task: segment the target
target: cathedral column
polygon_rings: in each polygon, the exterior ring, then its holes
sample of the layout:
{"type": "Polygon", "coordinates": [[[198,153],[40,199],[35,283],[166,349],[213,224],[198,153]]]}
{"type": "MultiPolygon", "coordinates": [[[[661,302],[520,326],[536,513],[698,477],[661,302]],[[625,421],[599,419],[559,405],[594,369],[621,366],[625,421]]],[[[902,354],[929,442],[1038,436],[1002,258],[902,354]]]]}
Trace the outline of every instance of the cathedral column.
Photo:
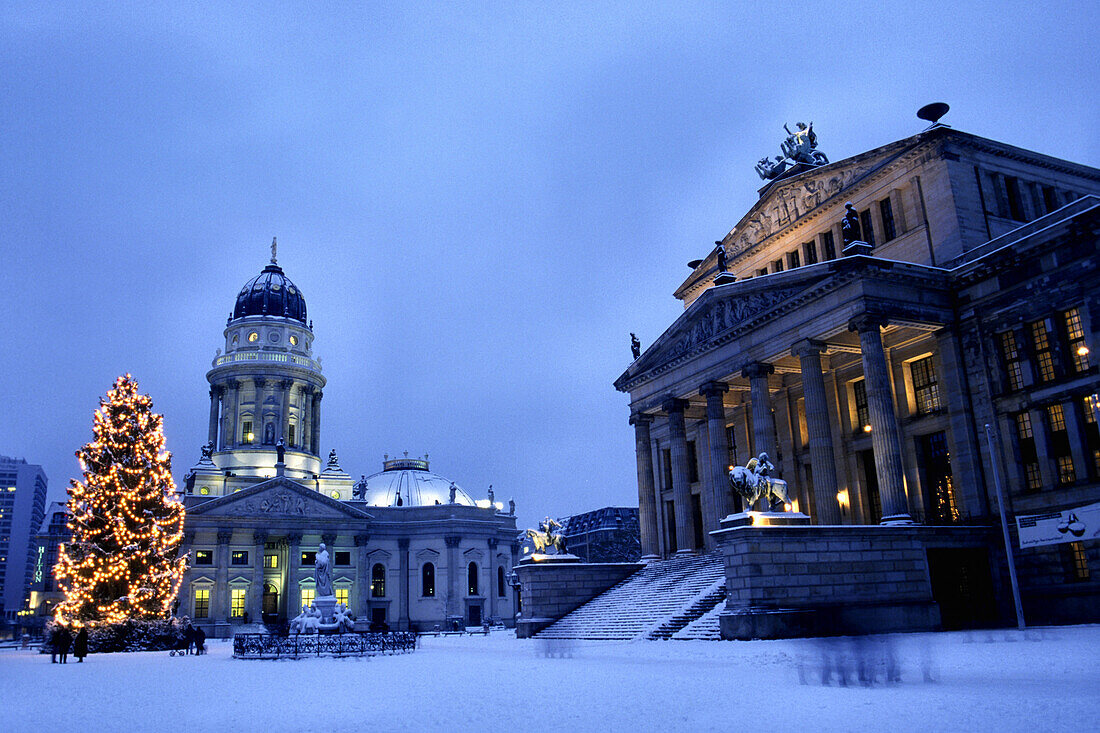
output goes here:
{"type": "Polygon", "coordinates": [[[889,372],[880,330],[885,323],[884,317],[865,315],[853,320],[849,327],[859,333],[869,412],[872,429],[872,443],[883,513],[881,524],[903,524],[912,522],[909,512],[903,477],[899,431],[896,418],[889,372]]]}
{"type": "Polygon", "coordinates": [[[219,409],[222,394],[224,390],[223,386],[216,385],[211,387],[210,392],[211,403],[210,407],[208,431],[208,441],[216,446],[218,443],[218,431],[219,409]]]}
{"type": "Polygon", "coordinates": [[[630,419],[630,423],[635,427],[639,502],[639,523],[641,542],[641,551],[643,560],[654,559],[658,556],[657,503],[654,491],[654,474],[651,438],[651,425],[653,417],[636,412],[630,419]]]}
{"type": "Polygon", "coordinates": [[[457,567],[458,561],[458,547],[462,537],[455,535],[448,535],[444,538],[447,549],[447,590],[445,616],[456,616],[460,598],[458,581],[461,573],[457,567]]]}
{"type": "Polygon", "coordinates": [[[221,448],[230,449],[236,446],[238,442],[238,418],[240,381],[230,379],[227,383],[227,392],[223,400],[223,417],[225,424],[222,436],[221,448]]]}
{"type": "Polygon", "coordinates": [[[322,392],[318,390],[312,395],[312,401],[310,418],[311,422],[311,440],[310,444],[311,448],[310,452],[315,455],[320,455],[320,403],[323,396],[322,392]]]}
{"type": "Polygon", "coordinates": [[[298,532],[290,532],[286,537],[288,544],[288,553],[286,573],[286,581],[284,589],[286,615],[288,619],[296,617],[301,611],[299,577],[299,570],[301,562],[301,552],[300,547],[303,535],[298,532]],[[293,607],[291,603],[291,598],[295,599],[293,607]]]}
{"type": "Polygon", "coordinates": [[[700,387],[700,394],[706,398],[706,411],[708,438],[710,453],[707,471],[704,478],[703,507],[704,517],[704,526],[707,532],[719,529],[720,519],[734,512],[729,481],[729,452],[724,401],[724,394],[728,389],[728,384],[717,382],[709,382],[700,387]]]}
{"type": "Polygon", "coordinates": [[[829,422],[828,405],[820,356],[825,347],[822,343],[805,339],[792,345],[792,353],[800,359],[810,458],[812,467],[816,517],[818,525],[836,525],[841,523],[840,509],[837,501],[838,485],[833,452],[833,437],[829,422]]]}
{"type": "MultiPolygon", "coordinates": [[[[511,587],[510,592],[512,600],[512,615],[511,620],[514,628],[516,618],[520,611],[520,607],[521,599],[517,588],[511,587]]],[[[510,546],[511,554],[511,562],[512,568],[517,567],[519,560],[519,553],[521,545],[518,541],[513,541],[510,546]]],[[[506,574],[506,578],[511,575],[512,569],[506,574]]]]}
{"type": "Polygon", "coordinates": [[[488,618],[491,619],[496,615],[496,602],[498,590],[496,587],[496,549],[498,545],[498,538],[492,537],[487,540],[489,551],[489,559],[486,565],[488,572],[488,586],[485,594],[488,600],[488,618]]]}
{"type": "Polygon", "coordinates": [[[400,592],[398,630],[408,630],[410,619],[409,612],[410,600],[409,595],[410,589],[409,568],[409,550],[410,542],[409,538],[398,538],[399,556],[399,594],[400,592]]]}
{"type": "Polygon", "coordinates": [[[685,400],[672,398],[663,402],[662,409],[669,415],[670,449],[672,467],[674,512],[676,529],[676,554],[690,554],[693,550],[693,527],[691,519],[691,493],[689,481],[689,470],[686,441],[686,431],[684,411],[688,404],[685,400]]]}
{"type": "Polygon", "coordinates": [[[358,601],[354,613],[358,619],[365,619],[369,624],[370,572],[368,554],[368,543],[370,538],[368,534],[357,534],[354,539],[357,550],[356,582],[358,601]]]}
{"type": "Polygon", "coordinates": [[[285,440],[290,418],[290,395],[293,384],[292,380],[287,379],[280,382],[280,386],[282,390],[282,394],[280,418],[279,426],[276,432],[276,440],[285,440]]]}
{"type": "Polygon", "coordinates": [[[264,579],[264,559],[265,547],[268,536],[268,532],[264,530],[258,530],[253,532],[253,569],[252,592],[250,602],[250,622],[255,623],[262,623],[262,606],[264,579]]]}
{"type": "Polygon", "coordinates": [[[230,560],[229,551],[229,544],[233,534],[232,529],[224,528],[219,528],[217,532],[217,542],[215,566],[215,593],[214,606],[212,615],[215,622],[228,622],[230,611],[230,591],[228,583],[229,564],[230,560]]]}

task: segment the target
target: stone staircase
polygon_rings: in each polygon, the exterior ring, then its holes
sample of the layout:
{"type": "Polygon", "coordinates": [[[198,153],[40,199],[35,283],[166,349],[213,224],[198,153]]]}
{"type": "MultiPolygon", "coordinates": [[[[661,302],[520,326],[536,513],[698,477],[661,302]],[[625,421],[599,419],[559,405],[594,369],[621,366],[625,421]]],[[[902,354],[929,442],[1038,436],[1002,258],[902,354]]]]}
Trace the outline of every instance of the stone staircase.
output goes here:
{"type": "Polygon", "coordinates": [[[719,616],[725,609],[725,603],[719,602],[710,610],[669,637],[674,640],[701,640],[714,641],[721,640],[719,620],[719,616]]]}
{"type": "Polygon", "coordinates": [[[535,635],[541,639],[628,640],[653,638],[665,640],[705,616],[724,599],[724,567],[720,557],[713,555],[695,555],[653,562],[535,635]]]}

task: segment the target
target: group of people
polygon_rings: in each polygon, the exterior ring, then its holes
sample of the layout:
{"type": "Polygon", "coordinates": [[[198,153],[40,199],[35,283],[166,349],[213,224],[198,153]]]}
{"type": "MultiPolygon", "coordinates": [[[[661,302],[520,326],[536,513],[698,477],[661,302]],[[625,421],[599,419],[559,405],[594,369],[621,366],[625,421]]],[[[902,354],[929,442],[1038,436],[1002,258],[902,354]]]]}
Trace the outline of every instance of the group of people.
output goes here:
{"type": "Polygon", "coordinates": [[[81,627],[74,638],[70,630],[64,626],[57,624],[50,635],[51,657],[51,663],[66,663],[70,649],[79,662],[83,662],[88,653],[88,633],[86,627],[81,627]]]}
{"type": "Polygon", "coordinates": [[[180,647],[177,651],[187,654],[191,654],[193,649],[195,655],[200,655],[205,653],[205,646],[206,634],[202,628],[193,627],[189,620],[183,634],[180,647]]]}

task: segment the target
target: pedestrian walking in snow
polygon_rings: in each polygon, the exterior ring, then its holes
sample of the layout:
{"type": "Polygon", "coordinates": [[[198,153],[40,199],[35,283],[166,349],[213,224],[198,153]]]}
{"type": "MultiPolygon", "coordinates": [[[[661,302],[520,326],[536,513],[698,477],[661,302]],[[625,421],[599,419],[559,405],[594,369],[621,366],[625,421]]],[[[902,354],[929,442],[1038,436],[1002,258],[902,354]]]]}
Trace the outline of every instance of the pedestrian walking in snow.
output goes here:
{"type": "Polygon", "coordinates": [[[68,629],[61,627],[60,632],[60,637],[58,650],[59,656],[59,663],[63,664],[67,663],[67,659],[68,653],[72,645],[73,638],[68,629]]]}
{"type": "Polygon", "coordinates": [[[57,656],[60,645],[61,626],[55,625],[52,630],[49,637],[48,643],[50,647],[51,655],[51,663],[57,663],[57,656]]]}
{"type": "Polygon", "coordinates": [[[202,628],[200,627],[195,629],[194,635],[195,649],[196,654],[200,655],[205,653],[204,642],[205,644],[206,635],[202,628]]]}
{"type": "Polygon", "coordinates": [[[73,654],[81,664],[88,653],[88,633],[86,627],[81,627],[76,636],[73,645],[73,654]]]}
{"type": "Polygon", "coordinates": [[[196,633],[194,628],[189,621],[184,632],[184,640],[186,647],[186,654],[190,655],[195,641],[195,635],[196,633]]]}

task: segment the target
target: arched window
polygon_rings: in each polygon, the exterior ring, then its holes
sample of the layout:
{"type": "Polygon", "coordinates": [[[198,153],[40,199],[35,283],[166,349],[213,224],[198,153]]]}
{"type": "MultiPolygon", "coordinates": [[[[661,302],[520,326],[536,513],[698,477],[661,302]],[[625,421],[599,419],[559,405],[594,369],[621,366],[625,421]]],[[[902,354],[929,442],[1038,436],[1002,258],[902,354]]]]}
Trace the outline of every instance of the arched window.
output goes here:
{"type": "Polygon", "coordinates": [[[434,564],[429,562],[422,565],[422,596],[427,597],[435,597],[435,569],[434,564]]]}
{"type": "Polygon", "coordinates": [[[371,590],[371,596],[377,598],[385,597],[385,567],[381,563],[377,563],[372,567],[371,590]]]}
{"type": "Polygon", "coordinates": [[[473,596],[478,595],[479,588],[478,579],[478,568],[476,563],[470,562],[468,566],[468,595],[473,596]]]}
{"type": "Polygon", "coordinates": [[[498,597],[506,597],[505,582],[505,575],[503,566],[498,566],[497,571],[497,587],[498,597]]]}

